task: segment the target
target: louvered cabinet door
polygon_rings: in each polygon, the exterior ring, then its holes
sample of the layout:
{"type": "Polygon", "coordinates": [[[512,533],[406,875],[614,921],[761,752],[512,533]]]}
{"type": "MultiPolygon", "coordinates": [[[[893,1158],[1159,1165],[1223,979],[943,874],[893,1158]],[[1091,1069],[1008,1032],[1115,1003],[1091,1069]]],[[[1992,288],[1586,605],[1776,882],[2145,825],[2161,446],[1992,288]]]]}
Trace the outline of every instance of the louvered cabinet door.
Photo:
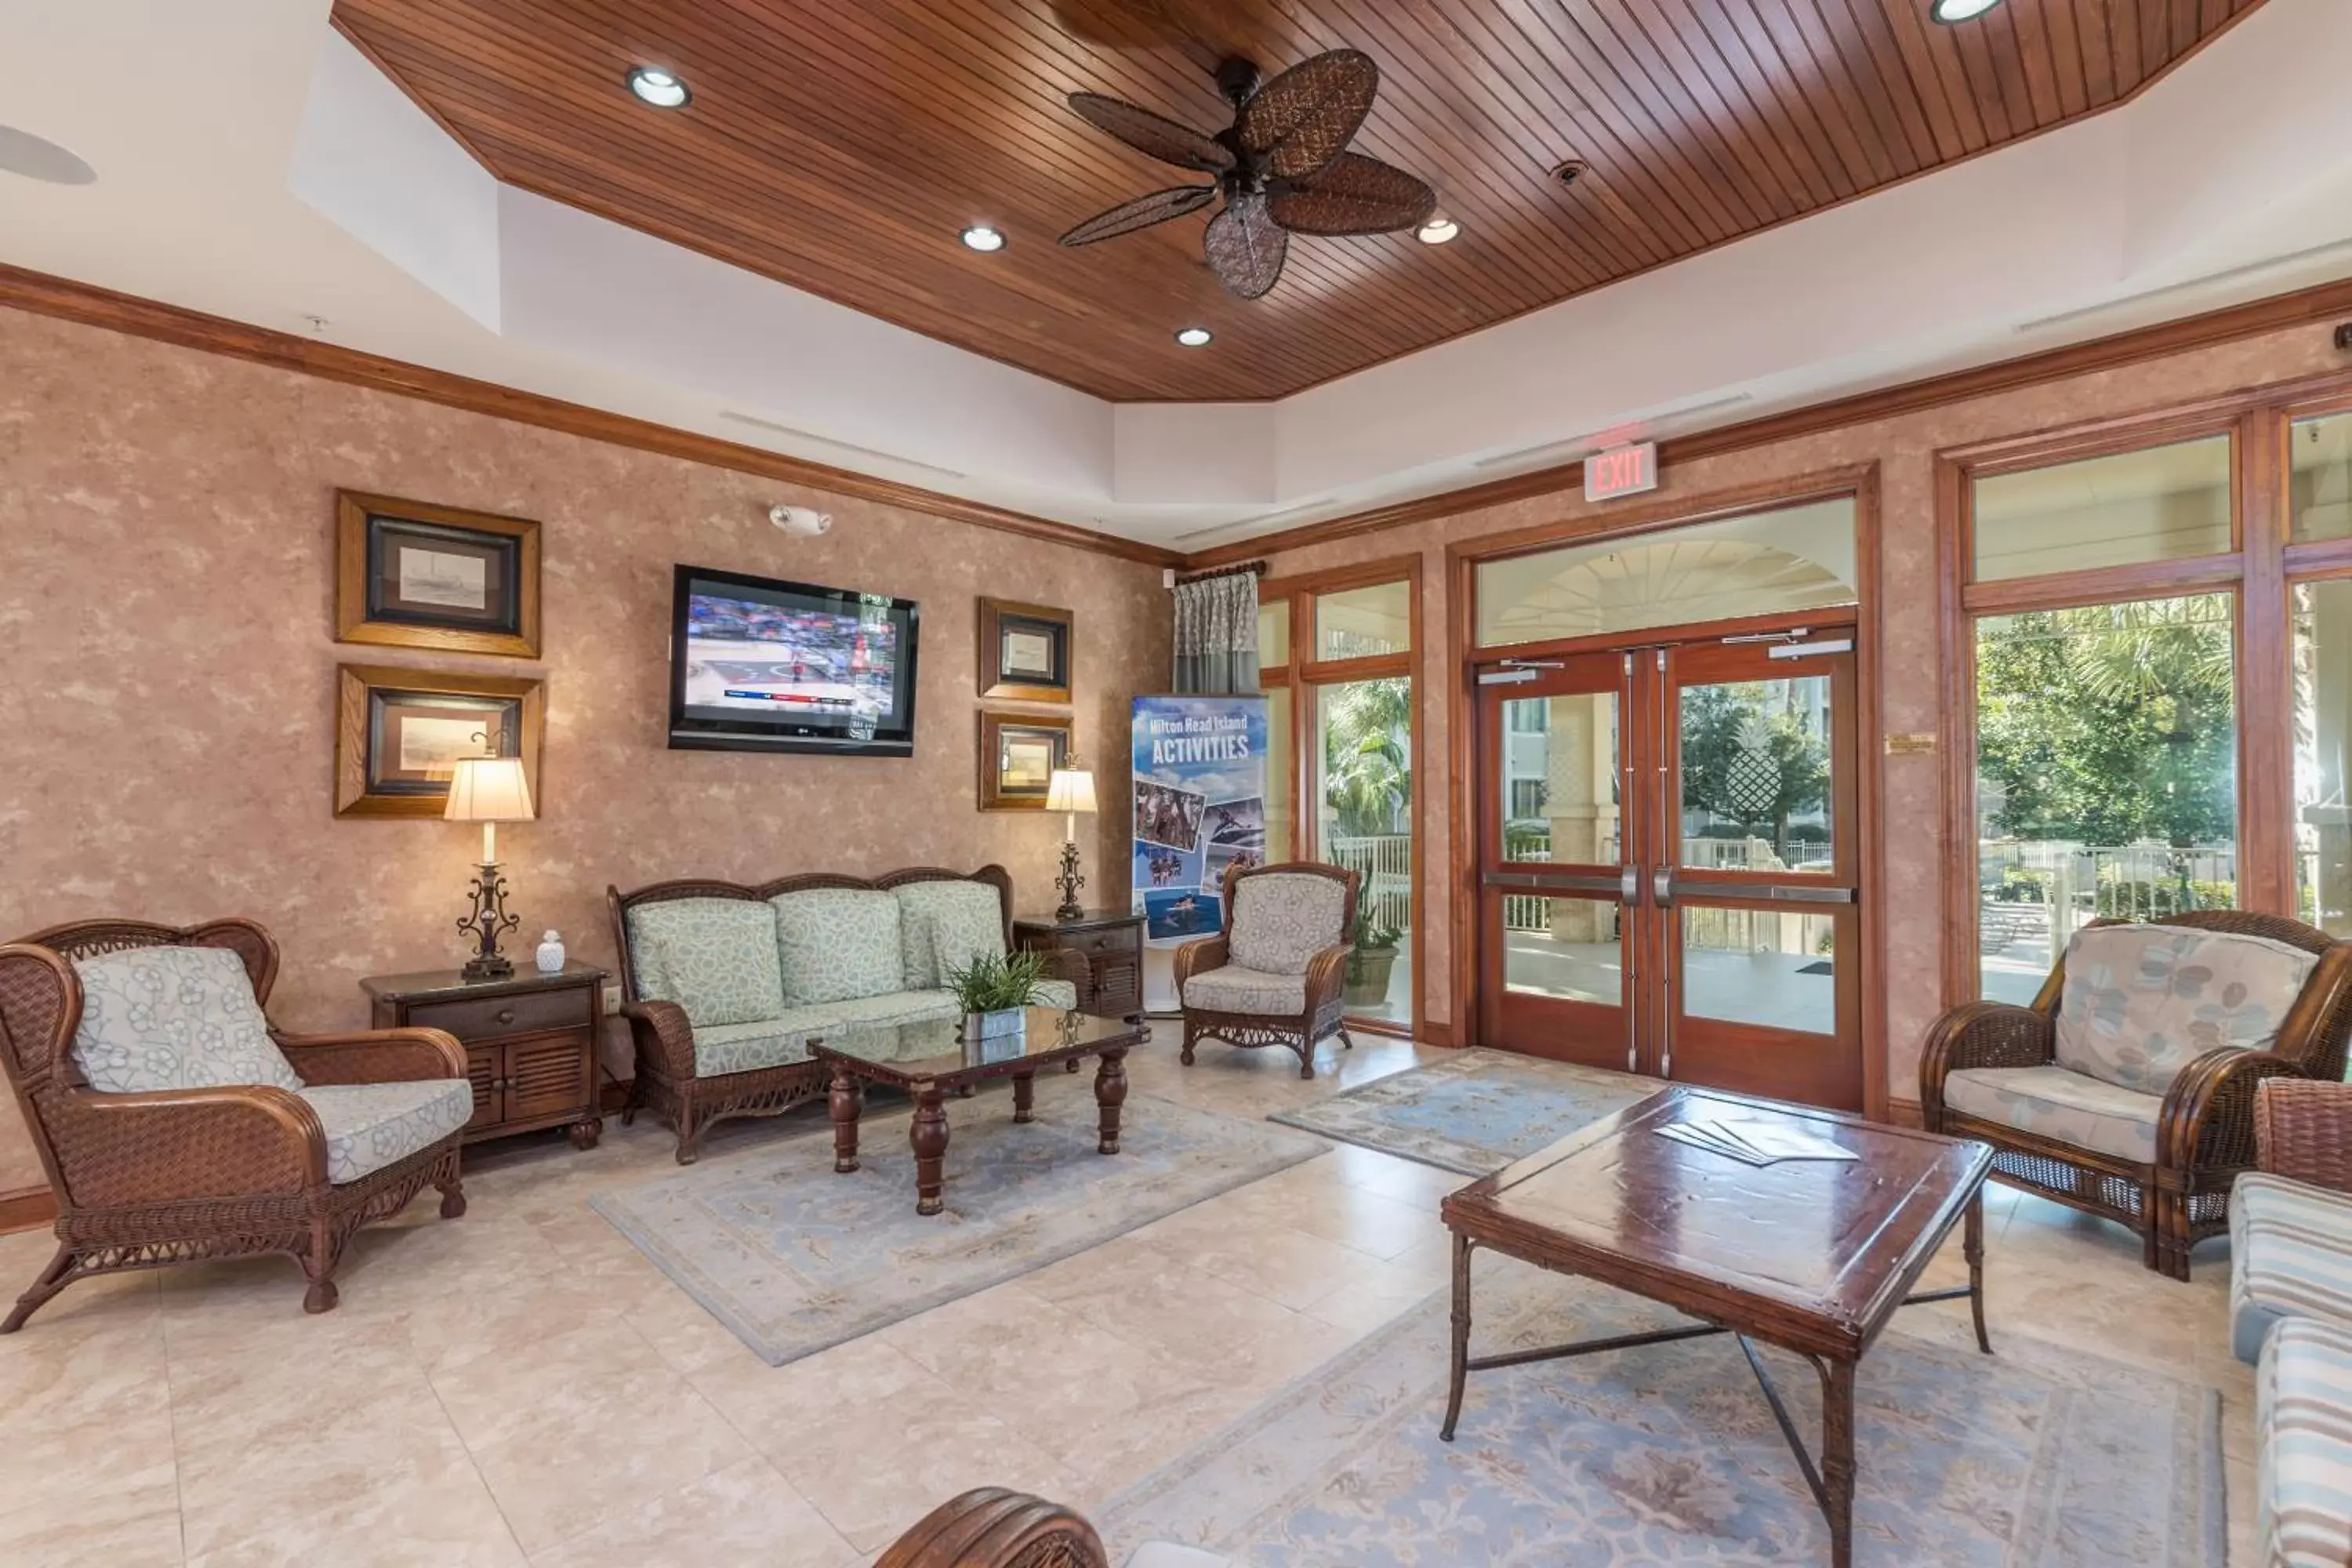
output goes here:
{"type": "Polygon", "coordinates": [[[431,1027],[449,1033],[465,1048],[474,1110],[464,1131],[467,1142],[559,1127],[568,1130],[576,1147],[591,1148],[602,1133],[596,1049],[603,1016],[601,988],[607,974],[593,966],[572,963],[551,975],[524,971],[490,982],[470,981],[457,971],[378,977],[363,981],[377,1028],[431,1027]]]}
{"type": "Polygon", "coordinates": [[[504,1119],[501,1094],[503,1077],[501,1067],[502,1049],[496,1047],[475,1046],[467,1049],[467,1076],[473,1091],[473,1114],[463,1130],[469,1134],[486,1127],[495,1126],[504,1119]]]}
{"type": "Polygon", "coordinates": [[[515,1039],[505,1045],[504,1121],[520,1122],[586,1112],[589,1108],[593,1042],[577,1032],[515,1039]]]}

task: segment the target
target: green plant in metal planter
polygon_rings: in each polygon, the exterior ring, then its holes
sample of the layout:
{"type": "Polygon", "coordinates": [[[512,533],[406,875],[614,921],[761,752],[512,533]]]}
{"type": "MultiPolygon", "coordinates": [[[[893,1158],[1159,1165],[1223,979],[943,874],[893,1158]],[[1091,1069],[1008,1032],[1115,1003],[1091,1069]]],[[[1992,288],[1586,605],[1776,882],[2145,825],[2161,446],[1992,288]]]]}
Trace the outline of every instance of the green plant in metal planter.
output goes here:
{"type": "Polygon", "coordinates": [[[1035,1003],[1045,971],[1045,955],[1040,952],[1027,951],[1010,954],[979,953],[963,965],[948,967],[945,979],[955,994],[963,1016],[962,1032],[967,1038],[1010,1033],[1024,1027],[1026,1008],[1035,1003]]]}
{"type": "Polygon", "coordinates": [[[1350,935],[1351,945],[1344,971],[1343,994],[1345,1005],[1355,1007],[1379,1006],[1387,1001],[1391,973],[1403,933],[1401,929],[1378,920],[1370,899],[1361,899],[1350,935]]]}

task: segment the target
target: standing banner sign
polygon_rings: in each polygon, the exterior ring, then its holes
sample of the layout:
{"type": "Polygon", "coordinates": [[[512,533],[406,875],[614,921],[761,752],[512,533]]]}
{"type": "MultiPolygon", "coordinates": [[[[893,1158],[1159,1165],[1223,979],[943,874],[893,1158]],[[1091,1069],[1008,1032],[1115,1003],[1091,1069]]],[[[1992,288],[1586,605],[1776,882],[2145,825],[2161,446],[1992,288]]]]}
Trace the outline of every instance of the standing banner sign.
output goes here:
{"type": "Polygon", "coordinates": [[[1172,949],[1186,942],[1215,934],[1222,928],[1222,882],[1229,866],[1261,864],[1265,856],[1267,723],[1265,698],[1258,696],[1168,696],[1137,697],[1132,714],[1133,909],[1146,917],[1145,995],[1147,1011],[1166,1013],[1181,1006],[1174,989],[1172,949]]]}

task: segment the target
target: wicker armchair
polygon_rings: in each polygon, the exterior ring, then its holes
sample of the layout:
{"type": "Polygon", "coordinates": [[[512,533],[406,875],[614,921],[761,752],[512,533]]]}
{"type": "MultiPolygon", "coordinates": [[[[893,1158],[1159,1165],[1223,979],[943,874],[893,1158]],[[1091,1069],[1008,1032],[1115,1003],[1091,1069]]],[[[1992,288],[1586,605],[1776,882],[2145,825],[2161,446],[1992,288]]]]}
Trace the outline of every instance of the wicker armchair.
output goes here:
{"type": "Polygon", "coordinates": [[[1353,1047],[1342,1020],[1343,980],[1360,892],[1359,872],[1308,861],[1247,868],[1229,867],[1223,879],[1221,935],[1184,944],[1174,955],[1174,975],[1183,1011],[1182,1064],[1193,1063],[1197,1040],[1212,1037],[1243,1047],[1284,1045],[1299,1055],[1301,1079],[1314,1079],[1314,1049],[1323,1038],[1336,1035],[1344,1047],[1353,1047]],[[1277,913],[1272,896],[1279,892],[1288,903],[1294,895],[1304,895],[1298,913],[1318,909],[1338,918],[1312,931],[1293,929],[1288,910],[1277,913]]]}
{"type": "Polygon", "coordinates": [[[2256,1168],[2266,1173],[2340,1192],[2352,1193],[2352,1083],[2276,1078],[2260,1083],[2255,1095],[2253,1120],[2256,1168]]]}
{"type": "MultiPolygon", "coordinates": [[[[349,1239],[361,1226],[399,1213],[428,1183],[441,1191],[444,1218],[464,1214],[457,1130],[341,1184],[330,1181],[329,1134],[314,1104],[285,1088],[258,1085],[107,1093],[92,1088],[70,1051],[85,1008],[83,985],[72,961],[142,947],[223,948],[241,960],[256,1005],[266,1005],[279,963],[276,943],[257,923],[235,918],[184,929],[119,920],[56,926],[0,948],[0,1057],[57,1200],[58,1251],[0,1326],[8,1333],[75,1279],[184,1262],[278,1253],[295,1258],[309,1282],[304,1310],[323,1313],[338,1302],[334,1274],[349,1239]]],[[[465,1053],[446,1032],[425,1027],[297,1037],[270,1029],[269,1037],[307,1089],[467,1078],[465,1053]]]]}
{"type": "Polygon", "coordinates": [[[1034,1496],[997,1488],[978,1488],[940,1505],[900,1536],[876,1562],[876,1568],[1109,1568],[1108,1554],[1094,1527],[1074,1511],[1034,1496]]]}
{"type": "Polygon", "coordinates": [[[2266,938],[2318,954],[2318,961],[2266,1051],[2217,1048],[2193,1059],[2171,1079],[2157,1116],[2153,1160],[2128,1160],[1956,1110],[1946,1100],[1947,1078],[1961,1068],[2038,1068],[2054,1065],[2056,1020],[2064,983],[2063,960],[2055,967],[2029,1008],[1979,1000],[1946,1013],[1928,1032],[1920,1067],[1922,1119],[1928,1131],[1984,1141],[1995,1147],[1995,1174],[2011,1184],[2091,1214],[2120,1221],[2140,1232],[2146,1266],[2178,1279],[2189,1279],[2189,1251],[2196,1241],[2226,1230],[2230,1188],[2256,1160],[2256,1089],[2272,1079],[2342,1079],[2352,1027],[2352,946],[2285,917],[2238,911],[2195,911],[2151,923],[2266,938]]]}

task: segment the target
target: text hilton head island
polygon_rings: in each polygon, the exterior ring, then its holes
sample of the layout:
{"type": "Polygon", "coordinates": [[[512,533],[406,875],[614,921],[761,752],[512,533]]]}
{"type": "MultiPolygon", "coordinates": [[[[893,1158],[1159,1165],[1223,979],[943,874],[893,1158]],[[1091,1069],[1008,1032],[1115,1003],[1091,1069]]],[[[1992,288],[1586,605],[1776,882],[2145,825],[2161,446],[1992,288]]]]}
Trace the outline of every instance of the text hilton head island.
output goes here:
{"type": "Polygon", "coordinates": [[[1237,713],[1150,716],[1145,721],[1153,767],[1210,762],[1244,761],[1251,757],[1248,715],[1237,713]]]}

